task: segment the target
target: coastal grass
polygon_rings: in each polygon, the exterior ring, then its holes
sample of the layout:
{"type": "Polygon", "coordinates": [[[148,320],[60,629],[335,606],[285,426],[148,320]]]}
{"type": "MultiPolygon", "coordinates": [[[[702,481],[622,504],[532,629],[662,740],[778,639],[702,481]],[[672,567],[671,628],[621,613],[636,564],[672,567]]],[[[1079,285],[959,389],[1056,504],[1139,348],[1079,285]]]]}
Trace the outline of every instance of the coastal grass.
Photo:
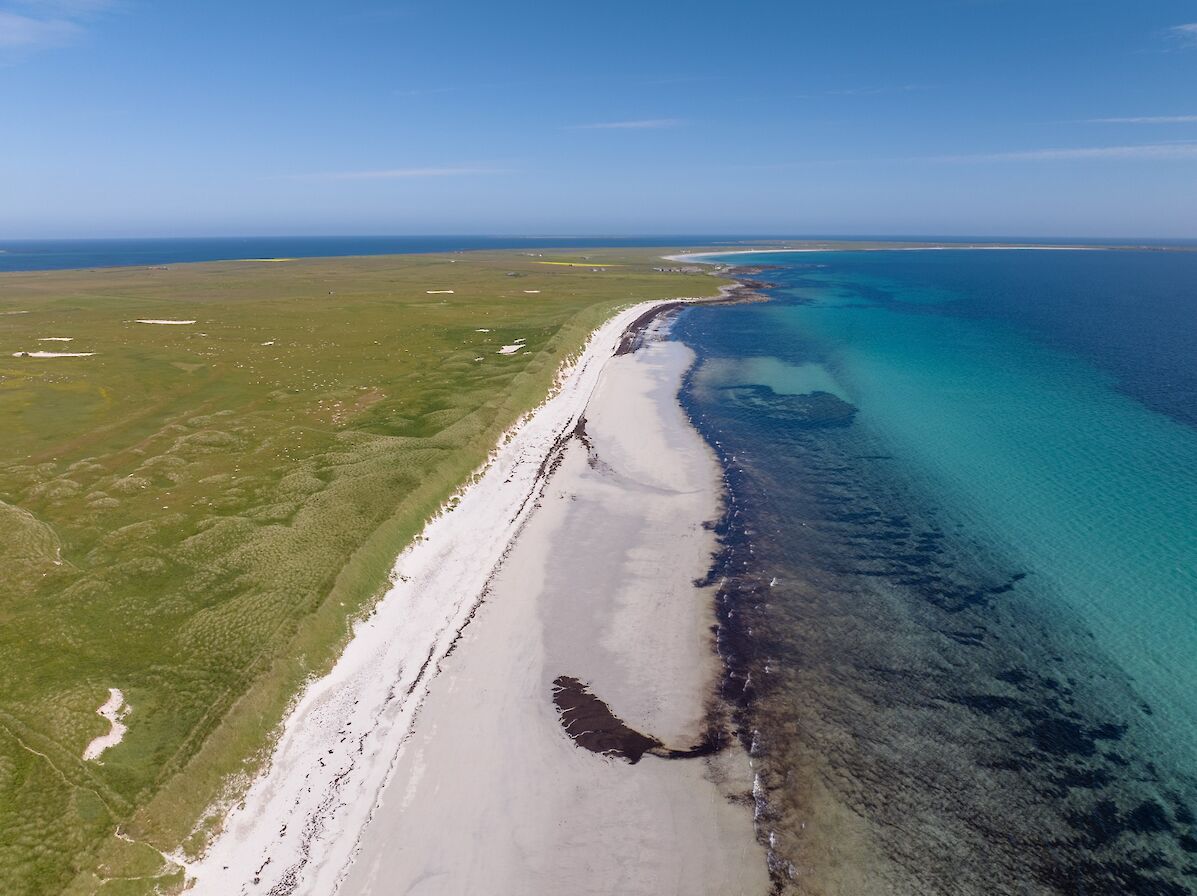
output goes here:
{"type": "Polygon", "coordinates": [[[0,893],[143,894],[180,888],[183,871],[162,854],[197,851],[221,819],[205,811],[238,790],[259,767],[289,703],[310,677],[328,669],[349,636],[350,626],[383,593],[396,555],[482,462],[505,429],[544,398],[560,365],[617,308],[637,301],[712,294],[718,285],[706,276],[657,270],[657,252],[589,249],[584,254],[499,252],[204,264],[0,274],[0,669],[0,893]],[[109,724],[95,713],[116,687],[130,706],[124,740],[92,762],[82,752],[109,724]],[[87,357],[29,357],[34,351],[95,352],[87,357]],[[498,349],[523,339],[527,350],[503,356],[498,349]],[[194,324],[146,324],[138,320],[195,320],[194,324]]]}

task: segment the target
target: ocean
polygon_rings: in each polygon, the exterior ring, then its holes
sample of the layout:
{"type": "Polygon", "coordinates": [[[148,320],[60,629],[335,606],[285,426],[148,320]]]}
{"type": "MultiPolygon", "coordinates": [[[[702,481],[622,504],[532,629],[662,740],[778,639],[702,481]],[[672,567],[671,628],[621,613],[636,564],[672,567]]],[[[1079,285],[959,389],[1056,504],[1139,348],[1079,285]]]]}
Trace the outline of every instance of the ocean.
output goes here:
{"type": "MultiPolygon", "coordinates": [[[[437,236],[288,236],[18,240],[0,240],[0,271],[47,270],[157,265],[256,258],[296,258],[452,252],[478,250],[582,249],[612,247],[676,248],[681,246],[724,247],[731,249],[775,241],[779,238],[691,234],[644,237],[528,237],[461,235],[437,236]]],[[[992,237],[898,237],[881,235],[864,237],[817,237],[826,240],[854,239],[873,241],[898,241],[914,239],[935,243],[1010,242],[992,237]]],[[[1152,245],[1197,247],[1197,241],[1153,241],[1152,245]]],[[[1018,239],[1020,243],[1052,243],[1046,239],[1018,239]]]]}
{"type": "Polygon", "coordinates": [[[682,391],[683,404],[725,463],[729,496],[719,560],[721,643],[730,671],[726,687],[758,767],[758,825],[780,893],[813,894],[1195,894],[1197,881],[1197,253],[1149,251],[951,251],[764,254],[723,258],[738,265],[764,266],[771,302],[690,308],[673,330],[699,357],[682,391]]]}
{"type": "Polygon", "coordinates": [[[0,240],[0,271],[45,270],[157,265],[256,258],[293,257],[297,258],[451,252],[472,250],[628,247],[674,247],[684,245],[728,245],[742,243],[743,237],[688,236],[600,238],[558,238],[467,236],[330,236],[101,239],[0,240]]]}

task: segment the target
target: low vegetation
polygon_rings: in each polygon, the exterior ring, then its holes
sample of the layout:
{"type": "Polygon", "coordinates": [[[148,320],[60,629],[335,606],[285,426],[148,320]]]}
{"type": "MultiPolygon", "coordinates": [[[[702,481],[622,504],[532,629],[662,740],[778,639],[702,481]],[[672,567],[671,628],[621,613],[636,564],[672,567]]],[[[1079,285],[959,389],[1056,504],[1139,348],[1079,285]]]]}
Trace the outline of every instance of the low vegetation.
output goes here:
{"type": "Polygon", "coordinates": [[[289,702],[307,677],[328,667],[358,616],[382,593],[394,556],[489,451],[503,429],[543,398],[561,361],[616,307],[638,300],[713,293],[717,283],[701,275],[657,271],[655,253],[615,250],[574,255],[501,253],[226,263],[0,275],[0,694],[0,893],[143,893],[177,887],[182,873],[160,853],[197,848],[216,821],[203,812],[230,784],[252,772],[289,702]],[[112,687],[123,692],[126,734],[96,760],[84,761],[83,750],[111,724],[97,714],[112,687]],[[79,357],[36,357],[31,352],[70,353],[79,357]]]}

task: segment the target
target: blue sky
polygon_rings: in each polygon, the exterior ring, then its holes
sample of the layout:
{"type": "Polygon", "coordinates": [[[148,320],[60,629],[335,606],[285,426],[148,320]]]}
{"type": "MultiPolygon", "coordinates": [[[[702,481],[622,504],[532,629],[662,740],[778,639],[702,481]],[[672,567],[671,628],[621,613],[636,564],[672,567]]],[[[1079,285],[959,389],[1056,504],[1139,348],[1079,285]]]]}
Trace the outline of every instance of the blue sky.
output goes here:
{"type": "Polygon", "coordinates": [[[803,234],[956,234],[1197,237],[1197,2],[1074,0],[953,0],[705,3],[379,2],[152,2],[148,0],[0,0],[0,237],[416,233],[569,234],[747,233],[803,234]]]}

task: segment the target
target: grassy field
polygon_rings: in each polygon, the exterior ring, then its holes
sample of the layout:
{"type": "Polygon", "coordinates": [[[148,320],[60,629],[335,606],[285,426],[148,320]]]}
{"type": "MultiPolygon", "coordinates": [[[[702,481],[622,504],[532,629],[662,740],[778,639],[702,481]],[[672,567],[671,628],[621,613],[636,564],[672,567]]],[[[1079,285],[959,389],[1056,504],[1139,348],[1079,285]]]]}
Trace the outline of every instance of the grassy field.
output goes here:
{"type": "Polygon", "coordinates": [[[714,293],[717,283],[706,276],[655,272],[656,252],[608,250],[575,255],[500,253],[254,262],[0,275],[0,714],[0,894],[143,893],[177,887],[182,875],[159,852],[198,846],[217,821],[203,812],[227,787],[252,771],[289,701],[309,675],[327,668],[347,636],[349,622],[381,594],[394,556],[493,446],[500,432],[543,397],[558,366],[614,308],[636,300],[714,293]],[[95,712],[118,687],[130,706],[124,740],[95,761],[82,760],[84,748],[109,727],[95,712]],[[15,355],[38,352],[95,352],[86,358],[15,355]],[[522,339],[527,351],[501,356],[498,348],[522,339]],[[138,323],[138,318],[195,320],[183,325],[138,323]]]}

